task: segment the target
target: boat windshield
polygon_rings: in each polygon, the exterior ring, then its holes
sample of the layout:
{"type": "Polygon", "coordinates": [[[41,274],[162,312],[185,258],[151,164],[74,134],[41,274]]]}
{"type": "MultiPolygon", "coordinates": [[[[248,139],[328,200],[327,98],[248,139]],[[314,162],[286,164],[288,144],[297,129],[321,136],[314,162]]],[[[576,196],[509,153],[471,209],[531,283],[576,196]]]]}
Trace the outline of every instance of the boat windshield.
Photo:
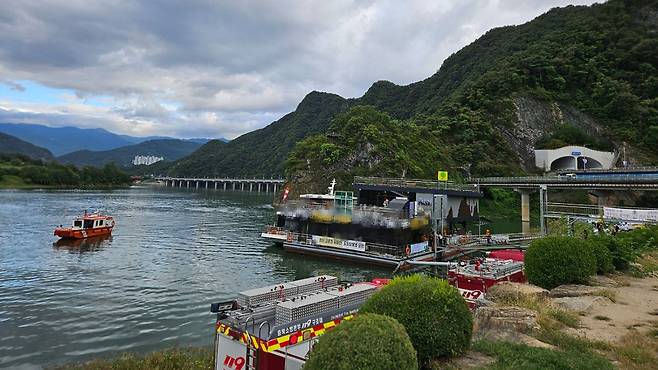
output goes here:
{"type": "Polygon", "coordinates": [[[74,223],[74,227],[82,227],[82,221],[80,220],[75,220],[74,223]]]}
{"type": "Polygon", "coordinates": [[[85,229],[89,228],[93,228],[94,224],[94,221],[92,220],[84,220],[84,227],[85,229]]]}

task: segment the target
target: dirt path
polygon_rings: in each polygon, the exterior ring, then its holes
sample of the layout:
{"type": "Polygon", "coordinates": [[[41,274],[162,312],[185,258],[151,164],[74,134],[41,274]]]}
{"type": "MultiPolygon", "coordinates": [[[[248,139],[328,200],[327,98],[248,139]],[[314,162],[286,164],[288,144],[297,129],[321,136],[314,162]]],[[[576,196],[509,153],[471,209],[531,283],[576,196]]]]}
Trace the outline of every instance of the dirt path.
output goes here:
{"type": "Polygon", "coordinates": [[[644,333],[652,329],[658,328],[658,278],[654,277],[641,279],[637,278],[623,277],[624,286],[606,288],[616,293],[616,302],[594,305],[590,312],[581,317],[581,327],[577,329],[570,329],[569,332],[586,337],[592,340],[600,340],[610,342],[617,342],[621,338],[632,331],[636,330],[644,333]]]}

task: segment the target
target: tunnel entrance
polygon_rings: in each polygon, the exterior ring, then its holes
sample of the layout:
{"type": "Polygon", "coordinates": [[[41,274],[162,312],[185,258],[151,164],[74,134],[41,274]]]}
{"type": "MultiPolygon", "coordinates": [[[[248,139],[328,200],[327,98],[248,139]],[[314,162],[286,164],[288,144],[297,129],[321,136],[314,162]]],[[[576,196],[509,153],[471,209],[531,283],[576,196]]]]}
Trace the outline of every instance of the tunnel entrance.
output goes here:
{"type": "MultiPolygon", "coordinates": [[[[570,156],[564,156],[566,157],[561,157],[556,159],[551,163],[550,167],[551,171],[554,171],[570,169],[576,169],[576,165],[574,157],[570,156]]],[[[589,161],[588,164],[589,166],[589,161]]]]}
{"type": "Polygon", "coordinates": [[[597,160],[590,157],[582,156],[577,158],[577,168],[580,169],[599,169],[603,168],[602,164],[597,160]]]}

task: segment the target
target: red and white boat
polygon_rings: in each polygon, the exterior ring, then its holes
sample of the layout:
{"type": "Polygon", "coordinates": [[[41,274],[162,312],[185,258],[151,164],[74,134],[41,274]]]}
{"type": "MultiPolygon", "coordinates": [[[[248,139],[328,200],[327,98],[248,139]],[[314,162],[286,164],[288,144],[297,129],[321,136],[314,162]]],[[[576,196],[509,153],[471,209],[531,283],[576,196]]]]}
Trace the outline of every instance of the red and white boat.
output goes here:
{"type": "Polygon", "coordinates": [[[64,239],[81,239],[91,237],[110,235],[115,224],[113,217],[99,214],[97,213],[89,213],[85,212],[84,215],[75,219],[72,227],[57,227],[54,231],[54,235],[64,239]]]}

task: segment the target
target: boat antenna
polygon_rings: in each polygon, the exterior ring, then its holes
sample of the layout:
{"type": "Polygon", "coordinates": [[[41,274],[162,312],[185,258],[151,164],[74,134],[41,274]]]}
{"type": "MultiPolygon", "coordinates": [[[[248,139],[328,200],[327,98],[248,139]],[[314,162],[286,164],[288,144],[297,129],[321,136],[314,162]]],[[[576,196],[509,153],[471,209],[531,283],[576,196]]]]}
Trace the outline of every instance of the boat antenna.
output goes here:
{"type": "Polygon", "coordinates": [[[331,186],[328,187],[329,193],[327,194],[331,195],[334,195],[334,191],[336,183],[335,177],[331,182],[331,186]]]}

